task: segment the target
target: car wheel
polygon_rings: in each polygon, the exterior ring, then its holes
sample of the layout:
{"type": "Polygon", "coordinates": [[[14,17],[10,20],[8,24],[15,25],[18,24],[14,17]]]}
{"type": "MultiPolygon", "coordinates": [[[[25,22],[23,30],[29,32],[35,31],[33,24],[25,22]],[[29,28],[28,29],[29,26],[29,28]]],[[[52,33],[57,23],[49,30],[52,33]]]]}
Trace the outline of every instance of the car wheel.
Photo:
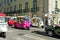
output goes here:
{"type": "Polygon", "coordinates": [[[47,32],[48,36],[52,37],[53,36],[53,32],[51,31],[49,31],[47,32]]]}

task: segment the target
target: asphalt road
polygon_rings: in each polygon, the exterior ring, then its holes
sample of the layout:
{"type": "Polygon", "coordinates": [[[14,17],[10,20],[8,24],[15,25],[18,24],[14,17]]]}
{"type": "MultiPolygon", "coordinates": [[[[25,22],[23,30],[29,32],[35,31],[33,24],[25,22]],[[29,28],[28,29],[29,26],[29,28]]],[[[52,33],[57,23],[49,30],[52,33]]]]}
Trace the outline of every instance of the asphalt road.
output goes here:
{"type": "Polygon", "coordinates": [[[30,30],[17,29],[9,27],[7,34],[6,32],[7,37],[6,38],[0,37],[0,40],[60,40],[59,36],[57,36],[55,37],[56,36],[52,37],[47,36],[47,35],[44,30],[45,29],[39,28],[37,28],[31,27],[30,30]]]}

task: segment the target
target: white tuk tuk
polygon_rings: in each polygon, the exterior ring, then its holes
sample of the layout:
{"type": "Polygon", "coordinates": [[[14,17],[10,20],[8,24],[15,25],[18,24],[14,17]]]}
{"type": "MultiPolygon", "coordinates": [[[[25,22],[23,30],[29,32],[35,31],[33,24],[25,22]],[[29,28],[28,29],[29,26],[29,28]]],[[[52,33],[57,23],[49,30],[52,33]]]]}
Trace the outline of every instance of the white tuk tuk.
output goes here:
{"type": "Polygon", "coordinates": [[[5,19],[6,15],[4,13],[0,13],[0,36],[1,36],[5,38],[6,38],[7,27],[8,25],[7,24],[6,17],[5,19]]]}

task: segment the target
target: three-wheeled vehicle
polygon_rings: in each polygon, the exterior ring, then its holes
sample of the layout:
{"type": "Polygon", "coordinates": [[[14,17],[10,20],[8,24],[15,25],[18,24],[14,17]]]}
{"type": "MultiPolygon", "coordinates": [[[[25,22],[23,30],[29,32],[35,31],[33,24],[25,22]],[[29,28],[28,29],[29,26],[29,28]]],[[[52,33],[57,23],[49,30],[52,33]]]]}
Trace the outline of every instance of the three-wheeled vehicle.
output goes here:
{"type": "Polygon", "coordinates": [[[17,18],[17,22],[14,22],[14,26],[17,28],[19,28],[28,29],[29,31],[30,27],[30,21],[27,17],[23,16],[18,16],[17,18]]]}
{"type": "Polygon", "coordinates": [[[4,13],[0,12],[0,36],[1,36],[5,38],[6,37],[7,27],[8,25],[7,24],[6,17],[5,19],[6,15],[4,13]]]}
{"type": "Polygon", "coordinates": [[[48,35],[49,36],[60,35],[60,26],[56,25],[52,26],[49,26],[45,27],[45,30],[48,35]]]}
{"type": "Polygon", "coordinates": [[[16,17],[10,17],[8,21],[8,25],[10,26],[14,26],[14,19],[15,21],[16,17]]]}
{"type": "Polygon", "coordinates": [[[35,27],[33,26],[38,27],[43,27],[44,25],[42,19],[38,17],[33,17],[31,20],[31,26],[32,26],[35,27]]]}

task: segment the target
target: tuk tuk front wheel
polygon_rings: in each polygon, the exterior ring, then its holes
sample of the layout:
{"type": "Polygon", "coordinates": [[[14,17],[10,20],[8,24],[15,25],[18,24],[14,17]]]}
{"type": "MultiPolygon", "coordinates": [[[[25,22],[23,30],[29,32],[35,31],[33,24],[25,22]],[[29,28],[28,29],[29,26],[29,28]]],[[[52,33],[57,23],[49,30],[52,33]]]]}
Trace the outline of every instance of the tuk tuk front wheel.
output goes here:
{"type": "Polygon", "coordinates": [[[27,30],[30,30],[30,27],[28,27],[27,30]]]}
{"type": "Polygon", "coordinates": [[[1,36],[4,38],[6,38],[6,33],[5,32],[1,32],[1,36]]]}
{"type": "Polygon", "coordinates": [[[48,36],[52,37],[53,36],[53,32],[51,31],[49,31],[47,32],[48,36]]]}

